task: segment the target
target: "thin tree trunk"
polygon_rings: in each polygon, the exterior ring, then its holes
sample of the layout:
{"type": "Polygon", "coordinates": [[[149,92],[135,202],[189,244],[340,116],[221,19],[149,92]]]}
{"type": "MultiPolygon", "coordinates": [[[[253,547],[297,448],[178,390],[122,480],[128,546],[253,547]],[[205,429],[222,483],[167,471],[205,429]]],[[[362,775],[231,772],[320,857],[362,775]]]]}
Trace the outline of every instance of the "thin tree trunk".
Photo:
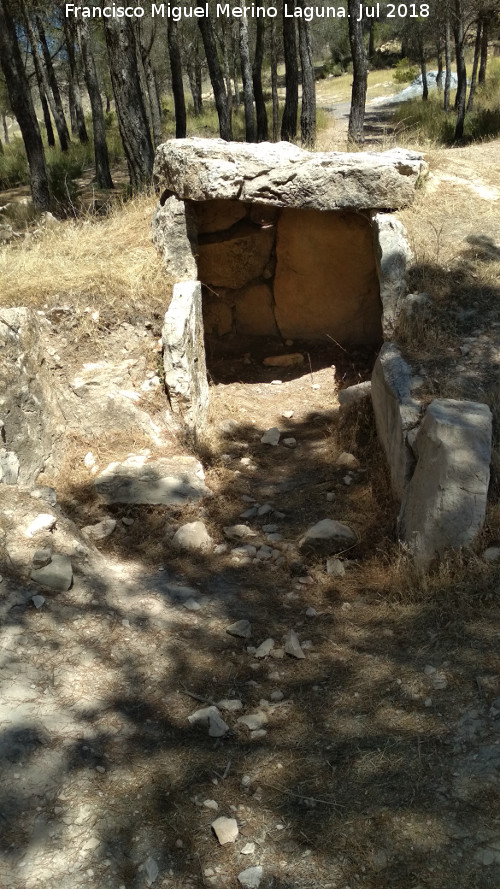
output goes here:
{"type": "Polygon", "coordinates": [[[4,149],[3,144],[1,138],[0,139],[0,155],[3,155],[4,153],[4,149]]]}
{"type": "Polygon", "coordinates": [[[72,132],[77,135],[80,143],[85,144],[88,142],[88,137],[82,103],[80,88],[78,80],[78,71],[75,50],[76,34],[74,21],[63,15],[63,23],[69,68],[69,84],[70,106],[72,100],[74,111],[74,130],[72,125],[72,132]]]}
{"type": "MultiPolygon", "coordinates": [[[[316,104],[315,81],[309,22],[302,16],[299,20],[299,49],[301,65],[302,81],[301,126],[301,138],[302,144],[309,148],[313,148],[316,138],[316,104]]],[[[300,6],[304,6],[303,0],[298,0],[300,6]]]]}
{"type": "Polygon", "coordinates": [[[113,91],[117,113],[119,129],[127,161],[130,181],[133,191],[151,183],[154,160],[154,153],[142,91],[140,85],[134,32],[131,20],[109,19],[104,20],[104,29],[113,91]]]}
{"type": "Polygon", "coordinates": [[[234,99],[234,103],[237,108],[240,104],[239,75],[238,66],[238,22],[235,21],[231,30],[232,51],[233,73],[234,99]]]}
{"type": "Polygon", "coordinates": [[[50,202],[49,186],[42,141],[35,112],[28,80],[21,56],[15,27],[8,0],[0,0],[0,64],[6,83],[11,106],[20,128],[29,164],[32,197],[35,208],[43,211],[48,210],[50,202]]]}
{"type": "Polygon", "coordinates": [[[473,63],[469,94],[467,105],[467,112],[472,112],[477,81],[477,77],[481,52],[482,24],[481,18],[479,18],[477,23],[473,63]]]}
{"type": "Polygon", "coordinates": [[[35,75],[37,82],[45,128],[47,137],[47,143],[49,148],[54,148],[56,143],[51,119],[49,106],[45,94],[42,80],[39,77],[37,66],[35,66],[35,75]]]}
{"type": "Polygon", "coordinates": [[[7,116],[5,112],[4,110],[2,113],[2,121],[4,137],[5,144],[9,144],[10,140],[9,135],[7,121],[7,116]]]}
{"type": "Polygon", "coordinates": [[[143,61],[146,79],[149,101],[151,112],[153,139],[155,149],[163,141],[163,137],[161,121],[161,108],[153,65],[148,55],[143,61]]]}
{"type": "Polygon", "coordinates": [[[478,77],[478,85],[484,85],[486,80],[486,75],[488,52],[488,37],[489,29],[487,17],[483,15],[482,24],[481,55],[478,77]]]}
{"type": "Polygon", "coordinates": [[[105,108],[106,114],[109,114],[111,110],[111,99],[110,95],[106,93],[105,97],[106,99],[106,110],[105,108]]]}
{"type": "Polygon", "coordinates": [[[442,40],[440,35],[436,43],[437,59],[437,66],[436,85],[439,93],[443,88],[443,72],[444,66],[443,61],[442,40]]]}
{"type": "Polygon", "coordinates": [[[174,100],[176,131],[176,138],[185,138],[187,131],[186,108],[183,82],[181,57],[178,38],[177,24],[170,16],[167,21],[168,35],[168,46],[171,72],[172,88],[174,100]]]}
{"type": "Polygon", "coordinates": [[[298,88],[299,82],[297,56],[295,18],[286,17],[285,12],[288,7],[292,8],[295,3],[287,4],[286,0],[282,0],[283,24],[283,40],[285,67],[285,103],[283,113],[281,129],[281,140],[286,141],[292,141],[296,138],[297,130],[298,102],[298,88]]]}
{"type": "Polygon", "coordinates": [[[229,57],[228,42],[224,28],[223,26],[220,36],[220,41],[221,45],[224,69],[225,89],[229,114],[232,113],[233,100],[229,57]]]}
{"type": "Polygon", "coordinates": [[[462,0],[455,0],[455,25],[454,29],[456,60],[457,66],[457,96],[456,100],[457,120],[454,137],[454,142],[463,138],[466,103],[467,80],[466,67],[464,52],[464,28],[463,19],[462,0]]]}
{"type": "Polygon", "coordinates": [[[148,124],[148,128],[152,144],[154,143],[152,121],[152,111],[149,100],[149,94],[147,86],[145,70],[143,60],[141,40],[141,20],[135,20],[131,29],[133,36],[135,47],[138,76],[138,84],[141,93],[143,106],[145,111],[148,124]]]}
{"type": "Polygon", "coordinates": [[[262,70],[265,42],[265,22],[264,18],[258,17],[256,27],[256,39],[255,52],[252,70],[253,89],[254,93],[256,111],[257,127],[257,142],[266,141],[268,137],[268,124],[267,113],[262,84],[262,70]]]}
{"type": "MultiPolygon", "coordinates": [[[[53,115],[55,120],[62,151],[67,150],[70,142],[70,137],[66,121],[61,97],[49,49],[47,43],[44,28],[40,16],[36,14],[35,19],[40,40],[45,67],[56,111],[53,115]]],[[[49,94],[47,90],[47,97],[49,100],[49,94]]]]}
{"type": "Polygon", "coordinates": [[[248,27],[245,17],[239,20],[239,47],[243,90],[245,121],[245,137],[247,142],[255,142],[257,137],[255,120],[253,87],[248,38],[248,27]]]}
{"type": "Polygon", "coordinates": [[[68,101],[69,113],[70,125],[71,133],[74,137],[77,133],[76,114],[75,105],[75,100],[73,86],[70,72],[68,70],[68,101]]]}
{"type": "Polygon", "coordinates": [[[223,75],[220,67],[212,24],[210,17],[206,18],[199,18],[198,23],[203,43],[218,116],[219,120],[219,130],[221,138],[227,141],[232,140],[231,113],[228,104],[223,75]]]}
{"type": "Polygon", "coordinates": [[[360,0],[348,0],[349,26],[349,36],[353,66],[353,77],[351,103],[348,130],[348,138],[350,142],[360,143],[364,142],[364,121],[367,85],[367,65],[363,37],[363,24],[360,20],[360,0]]]}
{"type": "Polygon", "coordinates": [[[77,29],[81,51],[83,66],[84,77],[91,107],[93,129],[94,159],[97,185],[101,188],[113,189],[113,182],[111,176],[102,103],[94,57],[90,45],[89,28],[87,19],[78,20],[77,29]]]}
{"type": "Polygon", "coordinates": [[[369,38],[368,53],[368,57],[371,62],[375,55],[375,22],[374,18],[370,18],[368,24],[369,38]]]}
{"type": "Polygon", "coordinates": [[[445,112],[449,114],[450,108],[451,73],[451,34],[450,21],[447,14],[445,25],[445,38],[444,42],[445,62],[445,78],[443,107],[445,112]]]}
{"type": "Polygon", "coordinates": [[[420,32],[418,42],[419,54],[419,58],[422,81],[422,100],[427,102],[428,98],[428,88],[427,71],[425,53],[425,46],[423,36],[420,32]]]}
{"type": "MultiPolygon", "coordinates": [[[[38,52],[38,43],[24,0],[21,3],[21,8],[28,38],[32,51],[32,56],[36,78],[39,86],[40,95],[44,94],[45,99],[49,106],[53,117],[58,134],[61,150],[64,152],[68,150],[68,141],[66,124],[61,119],[52,94],[48,80],[47,72],[43,65],[38,52]]],[[[45,123],[47,124],[47,119],[44,114],[45,123]]]]}
{"type": "Polygon", "coordinates": [[[272,138],[275,143],[278,139],[279,131],[279,100],[278,96],[277,55],[276,24],[274,17],[271,20],[271,85],[272,107],[272,138]]]}

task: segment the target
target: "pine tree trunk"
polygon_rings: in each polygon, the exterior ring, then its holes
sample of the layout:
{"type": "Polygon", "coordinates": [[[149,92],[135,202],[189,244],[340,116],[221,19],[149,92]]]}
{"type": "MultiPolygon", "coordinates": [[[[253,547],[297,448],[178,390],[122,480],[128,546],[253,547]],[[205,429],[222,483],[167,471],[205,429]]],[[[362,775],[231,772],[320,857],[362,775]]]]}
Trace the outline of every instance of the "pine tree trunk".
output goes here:
{"type": "MultiPolygon", "coordinates": [[[[314,69],[311,44],[309,22],[302,16],[299,20],[299,49],[301,65],[302,79],[301,129],[301,140],[303,145],[309,148],[314,146],[316,138],[316,102],[314,69]]],[[[299,5],[304,6],[304,0],[298,0],[299,5]]]]}
{"type": "Polygon", "coordinates": [[[482,21],[480,17],[477,23],[472,73],[468,100],[467,105],[467,113],[473,110],[474,97],[475,95],[477,81],[477,77],[481,52],[482,28],[482,21]]]}
{"type": "Polygon", "coordinates": [[[139,77],[138,84],[140,88],[143,106],[146,114],[149,132],[152,144],[154,143],[152,123],[152,111],[149,100],[149,96],[143,59],[141,40],[141,21],[137,20],[132,23],[131,33],[133,34],[136,56],[137,69],[139,77]]]}
{"type": "Polygon", "coordinates": [[[72,125],[72,133],[78,137],[80,143],[85,144],[88,142],[88,137],[82,103],[80,88],[78,80],[78,70],[76,61],[75,46],[76,38],[75,23],[71,20],[63,16],[63,22],[65,37],[66,48],[68,57],[69,71],[69,82],[70,104],[72,99],[74,111],[74,130],[72,125]]]}
{"type": "Polygon", "coordinates": [[[277,66],[278,68],[277,53],[276,24],[274,17],[271,20],[271,84],[272,106],[272,136],[273,142],[278,141],[279,131],[279,109],[278,86],[277,66]]]}
{"type": "Polygon", "coordinates": [[[3,144],[1,138],[0,139],[0,155],[3,155],[4,153],[4,149],[3,144]]]}
{"type": "Polygon", "coordinates": [[[32,197],[35,208],[43,211],[48,210],[50,202],[49,186],[42,141],[35,112],[29,84],[20,51],[15,27],[8,0],[0,0],[0,64],[6,83],[11,106],[20,128],[29,164],[32,197]]]}
{"type": "Polygon", "coordinates": [[[455,22],[454,33],[458,83],[456,100],[457,120],[454,136],[454,142],[463,138],[466,103],[467,81],[466,67],[464,51],[464,26],[463,19],[462,0],[455,0],[455,22]]]}
{"type": "Polygon", "coordinates": [[[91,107],[93,127],[94,160],[95,164],[96,181],[99,188],[113,189],[113,184],[110,170],[104,118],[96,67],[90,43],[88,20],[80,19],[77,25],[77,31],[80,44],[83,66],[84,77],[91,107]]]}
{"type": "Polygon", "coordinates": [[[371,18],[368,24],[369,36],[368,57],[371,62],[375,55],[375,22],[374,18],[371,18]]]}
{"type": "MultiPolygon", "coordinates": [[[[38,42],[26,7],[23,1],[21,3],[21,8],[28,38],[32,51],[32,56],[36,78],[41,96],[43,94],[52,114],[58,134],[60,145],[63,152],[68,150],[67,128],[65,122],[63,123],[60,117],[49,85],[47,72],[43,65],[38,52],[38,42]]],[[[50,114],[47,119],[44,112],[44,118],[47,130],[47,124],[50,114]]]]}
{"type": "Polygon", "coordinates": [[[358,21],[360,12],[360,0],[348,0],[349,26],[349,36],[353,67],[353,79],[348,131],[348,138],[350,142],[360,143],[364,142],[364,121],[367,85],[367,65],[363,39],[363,21],[358,21]]]}
{"type": "Polygon", "coordinates": [[[245,17],[239,20],[239,49],[241,66],[245,119],[245,137],[247,142],[256,142],[256,127],[254,109],[254,103],[252,75],[249,50],[248,35],[248,27],[245,17]]]}
{"type": "Polygon", "coordinates": [[[232,111],[233,101],[229,55],[228,42],[224,28],[223,26],[220,35],[220,41],[221,45],[224,69],[225,89],[229,114],[231,115],[232,111]]]}
{"type": "Polygon", "coordinates": [[[198,23],[203,43],[218,116],[219,122],[219,130],[221,138],[227,141],[232,140],[231,112],[228,106],[227,97],[221,68],[219,63],[212,23],[210,18],[199,18],[198,23]]]}
{"type": "Polygon", "coordinates": [[[182,66],[178,35],[177,24],[170,16],[167,21],[168,33],[168,46],[171,72],[172,88],[174,100],[176,131],[176,138],[185,138],[187,132],[186,111],[182,71],[182,66]]]}
{"type": "Polygon", "coordinates": [[[240,104],[239,74],[238,67],[238,42],[239,38],[238,33],[238,22],[235,21],[231,30],[232,52],[233,74],[234,96],[234,103],[237,108],[240,104]]]}
{"type": "Polygon", "coordinates": [[[143,96],[140,83],[133,26],[130,20],[114,19],[110,18],[104,21],[104,28],[113,92],[117,113],[119,129],[127,161],[130,181],[133,190],[137,190],[151,183],[154,160],[154,153],[143,96]]]}
{"type": "Polygon", "coordinates": [[[161,119],[161,108],[153,65],[150,58],[146,57],[143,61],[146,79],[149,101],[151,112],[153,139],[155,149],[163,141],[163,137],[161,119]]]}
{"type": "Polygon", "coordinates": [[[437,41],[436,45],[437,61],[437,66],[436,85],[439,93],[443,88],[443,74],[444,66],[443,61],[442,44],[441,35],[437,41]]]}
{"type": "Polygon", "coordinates": [[[444,43],[445,59],[445,80],[443,106],[446,113],[449,113],[450,109],[451,72],[451,48],[450,21],[448,16],[445,23],[445,39],[444,43]]]}
{"type": "Polygon", "coordinates": [[[282,4],[283,18],[283,40],[285,67],[285,100],[281,128],[281,140],[286,141],[292,141],[296,138],[297,132],[298,100],[298,88],[299,82],[297,56],[295,18],[284,17],[287,6],[291,9],[294,5],[293,1],[288,4],[283,0],[282,4]]]}
{"type": "Polygon", "coordinates": [[[49,95],[52,94],[55,111],[52,111],[57,128],[62,151],[66,151],[71,141],[66,121],[61,97],[50,53],[48,48],[44,28],[40,16],[36,15],[35,19],[40,40],[44,62],[50,88],[50,93],[46,90],[48,99],[50,103],[49,95]]]}
{"type": "Polygon", "coordinates": [[[418,45],[419,49],[419,58],[422,81],[422,100],[427,102],[428,98],[428,88],[427,71],[425,53],[425,48],[423,36],[420,32],[419,37],[418,45]]]}
{"type": "Polygon", "coordinates": [[[265,19],[258,17],[256,27],[256,37],[255,52],[252,70],[253,89],[254,93],[257,123],[257,141],[259,142],[268,140],[268,124],[267,113],[262,84],[262,71],[265,43],[265,19]]]}
{"type": "Polygon", "coordinates": [[[2,121],[4,136],[4,140],[7,145],[10,141],[7,122],[7,116],[4,110],[2,113],[2,121]]]}
{"type": "Polygon", "coordinates": [[[56,143],[51,119],[49,106],[45,94],[42,82],[38,80],[38,78],[35,67],[35,72],[42,110],[42,111],[47,138],[48,147],[54,148],[56,143]]]}
{"type": "Polygon", "coordinates": [[[488,51],[488,39],[489,29],[487,17],[483,15],[482,26],[481,53],[478,80],[478,85],[484,85],[486,80],[486,75],[488,51]]]}

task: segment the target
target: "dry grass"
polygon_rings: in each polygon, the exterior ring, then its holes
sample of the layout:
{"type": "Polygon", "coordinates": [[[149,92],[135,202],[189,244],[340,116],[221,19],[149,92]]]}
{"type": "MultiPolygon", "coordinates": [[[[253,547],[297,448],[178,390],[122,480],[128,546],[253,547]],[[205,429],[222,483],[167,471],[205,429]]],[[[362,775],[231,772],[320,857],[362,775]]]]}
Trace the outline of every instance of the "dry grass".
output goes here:
{"type": "Polygon", "coordinates": [[[25,305],[40,308],[46,305],[63,304],[110,309],[133,315],[135,310],[147,306],[150,313],[159,305],[164,312],[168,290],[168,285],[159,255],[151,242],[150,225],[156,199],[154,195],[142,195],[125,203],[115,205],[105,218],[90,217],[60,222],[52,228],[42,229],[13,245],[0,249],[0,278],[2,282],[0,304],[4,306],[25,305]]]}

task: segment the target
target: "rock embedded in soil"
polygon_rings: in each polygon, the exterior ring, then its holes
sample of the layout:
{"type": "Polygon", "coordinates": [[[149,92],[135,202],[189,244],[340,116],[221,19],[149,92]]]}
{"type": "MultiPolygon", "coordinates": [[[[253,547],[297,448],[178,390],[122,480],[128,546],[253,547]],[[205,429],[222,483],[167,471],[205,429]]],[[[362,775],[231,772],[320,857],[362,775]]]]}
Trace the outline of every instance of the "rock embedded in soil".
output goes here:
{"type": "Polygon", "coordinates": [[[98,493],[109,503],[143,504],[175,506],[182,506],[212,494],[205,484],[203,468],[200,462],[191,456],[177,456],[148,461],[143,455],[133,455],[121,463],[117,462],[109,464],[96,478],[94,484],[98,493]]]}
{"type": "Polygon", "coordinates": [[[223,720],[218,710],[214,705],[207,706],[196,711],[188,717],[188,722],[192,725],[201,725],[209,728],[208,733],[210,737],[221,737],[229,730],[229,726],[223,720]]]}
{"type": "Polygon", "coordinates": [[[82,533],[93,540],[103,540],[112,534],[116,527],[117,521],[111,517],[106,517],[101,521],[93,525],[85,526],[82,529],[82,533]]]}
{"type": "Polygon", "coordinates": [[[248,868],[238,874],[237,878],[242,888],[243,889],[259,889],[263,875],[263,866],[257,865],[248,868]]]}
{"type": "Polygon", "coordinates": [[[325,518],[309,528],[299,542],[300,548],[317,548],[326,549],[334,552],[356,542],[357,538],[353,530],[348,526],[338,521],[327,518],[325,518]]]}
{"type": "Polygon", "coordinates": [[[371,380],[370,380],[346,388],[339,392],[338,398],[341,407],[349,407],[361,401],[371,394],[371,380]]]}
{"type": "Polygon", "coordinates": [[[223,710],[226,710],[230,712],[234,712],[243,709],[243,705],[241,700],[237,699],[223,699],[217,702],[217,707],[223,710]]]}
{"type": "Polygon", "coordinates": [[[41,548],[36,550],[32,558],[32,569],[39,569],[44,567],[50,563],[52,556],[52,550],[49,548],[41,548]]]}
{"type": "Polygon", "coordinates": [[[40,514],[31,522],[26,530],[26,537],[31,538],[37,534],[44,531],[51,531],[55,527],[57,519],[53,514],[40,514]]]}
{"type": "Polygon", "coordinates": [[[250,638],[252,634],[252,630],[250,622],[244,619],[235,622],[226,628],[226,633],[233,636],[242,638],[246,639],[250,638]]]}
{"type": "Polygon", "coordinates": [[[223,816],[221,816],[211,823],[211,826],[220,844],[223,845],[235,842],[239,833],[236,819],[223,816]]]}
{"type": "Polygon", "coordinates": [[[270,445],[274,447],[278,445],[281,435],[280,431],[278,427],[272,427],[265,432],[260,439],[261,443],[270,445]]]}
{"type": "Polygon", "coordinates": [[[272,638],[268,638],[259,645],[255,652],[254,656],[257,658],[263,658],[268,657],[274,647],[274,641],[272,638]]]}
{"type": "Polygon", "coordinates": [[[48,587],[57,591],[66,591],[70,589],[73,581],[73,574],[71,560],[67,555],[53,553],[50,563],[38,569],[31,570],[31,579],[37,583],[48,587]]]}
{"type": "Polygon", "coordinates": [[[297,635],[294,630],[290,630],[286,636],[284,648],[285,653],[298,659],[304,659],[305,655],[302,649],[297,635]]]}
{"type": "Polygon", "coordinates": [[[291,449],[295,449],[297,445],[297,440],[293,437],[288,437],[283,439],[282,443],[286,448],[291,449]]]}
{"type": "Polygon", "coordinates": [[[253,732],[262,729],[268,722],[268,715],[262,710],[258,710],[253,713],[248,714],[242,717],[237,720],[238,724],[243,725],[253,732]]]}
{"type": "Polygon", "coordinates": [[[327,574],[337,577],[341,577],[345,575],[345,569],[343,564],[340,559],[336,558],[331,558],[327,560],[326,567],[327,574]]]}
{"type": "Polygon", "coordinates": [[[258,533],[255,530],[244,524],[238,524],[236,525],[223,527],[224,533],[227,538],[231,540],[242,540],[255,537],[258,533]]]}
{"type": "Polygon", "coordinates": [[[335,462],[336,466],[345,468],[350,469],[355,469],[359,468],[359,461],[352,453],[346,452],[342,452],[339,456],[335,462]]]}
{"type": "Polygon", "coordinates": [[[483,553],[483,559],[488,562],[494,562],[500,560],[500,547],[496,546],[492,546],[487,548],[483,553]]]}
{"type": "Polygon", "coordinates": [[[203,551],[211,548],[213,541],[205,525],[202,521],[194,521],[183,525],[177,530],[173,538],[172,542],[175,547],[182,550],[195,552],[198,551],[203,551]]]}

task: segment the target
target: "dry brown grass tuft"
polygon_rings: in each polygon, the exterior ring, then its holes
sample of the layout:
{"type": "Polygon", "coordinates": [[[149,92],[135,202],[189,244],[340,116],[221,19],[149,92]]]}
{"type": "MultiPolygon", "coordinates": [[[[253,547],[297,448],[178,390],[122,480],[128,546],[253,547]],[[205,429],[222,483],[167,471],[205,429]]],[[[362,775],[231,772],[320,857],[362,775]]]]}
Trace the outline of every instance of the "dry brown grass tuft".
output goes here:
{"type": "Polygon", "coordinates": [[[110,309],[119,306],[121,312],[133,313],[146,305],[150,313],[159,305],[164,312],[169,288],[160,257],[151,241],[150,224],[156,200],[154,195],[141,195],[125,203],[114,205],[107,216],[101,220],[91,216],[83,219],[63,221],[53,228],[44,229],[13,245],[0,249],[0,278],[2,282],[0,304],[6,306],[22,305],[36,307],[64,303],[110,309]]]}

